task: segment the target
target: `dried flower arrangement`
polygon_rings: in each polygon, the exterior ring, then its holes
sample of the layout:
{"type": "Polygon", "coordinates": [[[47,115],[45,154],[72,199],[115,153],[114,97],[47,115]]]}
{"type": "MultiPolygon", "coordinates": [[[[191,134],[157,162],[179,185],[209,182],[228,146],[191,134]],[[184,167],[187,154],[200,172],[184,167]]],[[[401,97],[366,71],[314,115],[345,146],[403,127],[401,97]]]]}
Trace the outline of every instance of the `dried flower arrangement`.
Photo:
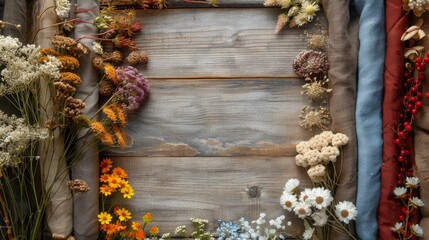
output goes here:
{"type": "Polygon", "coordinates": [[[285,12],[279,15],[275,29],[276,34],[279,32],[287,25],[292,28],[295,27],[300,27],[308,23],[313,21],[317,13],[320,9],[319,0],[303,0],[305,1],[299,0],[264,0],[264,6],[269,7],[279,7],[285,11],[285,12]]]}

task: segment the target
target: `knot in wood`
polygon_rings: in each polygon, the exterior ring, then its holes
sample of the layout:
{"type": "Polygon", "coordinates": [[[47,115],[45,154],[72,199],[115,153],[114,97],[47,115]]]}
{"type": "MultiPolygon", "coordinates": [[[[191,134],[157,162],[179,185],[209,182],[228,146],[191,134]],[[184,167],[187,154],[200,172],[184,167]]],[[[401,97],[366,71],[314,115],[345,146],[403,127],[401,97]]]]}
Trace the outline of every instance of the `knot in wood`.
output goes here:
{"type": "Polygon", "coordinates": [[[259,186],[250,186],[248,189],[248,193],[250,197],[255,198],[259,197],[260,195],[261,187],[259,186]]]}

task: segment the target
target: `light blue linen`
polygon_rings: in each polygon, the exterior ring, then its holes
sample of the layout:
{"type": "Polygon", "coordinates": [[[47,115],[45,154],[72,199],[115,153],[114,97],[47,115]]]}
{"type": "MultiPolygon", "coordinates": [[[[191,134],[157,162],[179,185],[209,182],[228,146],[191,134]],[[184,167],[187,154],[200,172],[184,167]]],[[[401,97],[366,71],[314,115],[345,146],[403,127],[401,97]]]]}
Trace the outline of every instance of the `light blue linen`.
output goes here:
{"type": "Polygon", "coordinates": [[[376,0],[354,0],[357,9],[360,15],[359,26],[359,37],[360,45],[359,49],[358,66],[357,101],[356,110],[356,126],[358,146],[358,187],[356,205],[358,212],[356,223],[356,228],[357,234],[360,239],[377,239],[378,226],[377,219],[377,209],[380,196],[380,172],[383,151],[382,124],[383,77],[384,63],[386,47],[385,26],[385,10],[384,1],[376,0]]]}

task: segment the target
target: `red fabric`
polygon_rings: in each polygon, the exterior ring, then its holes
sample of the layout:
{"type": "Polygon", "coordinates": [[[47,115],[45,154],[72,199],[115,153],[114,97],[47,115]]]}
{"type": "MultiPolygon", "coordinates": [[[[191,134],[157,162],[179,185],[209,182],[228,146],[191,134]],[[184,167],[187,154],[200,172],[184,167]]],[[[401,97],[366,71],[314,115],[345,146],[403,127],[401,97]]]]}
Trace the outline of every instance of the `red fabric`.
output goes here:
{"type": "MultiPolygon", "coordinates": [[[[401,36],[409,25],[409,17],[403,9],[403,4],[402,0],[386,0],[386,23],[387,45],[384,80],[385,84],[385,91],[383,105],[383,136],[384,140],[383,163],[381,170],[381,194],[378,212],[379,234],[379,239],[386,240],[395,239],[396,234],[389,229],[399,221],[399,217],[401,213],[401,207],[393,195],[397,180],[397,176],[399,171],[397,161],[399,151],[393,140],[398,137],[395,132],[400,121],[399,116],[401,112],[401,108],[403,92],[402,85],[402,80],[404,73],[404,59],[403,55],[404,49],[404,45],[400,40],[401,36]]],[[[409,137],[407,144],[410,151],[410,161],[414,164],[414,145],[411,137],[409,137]]]]}

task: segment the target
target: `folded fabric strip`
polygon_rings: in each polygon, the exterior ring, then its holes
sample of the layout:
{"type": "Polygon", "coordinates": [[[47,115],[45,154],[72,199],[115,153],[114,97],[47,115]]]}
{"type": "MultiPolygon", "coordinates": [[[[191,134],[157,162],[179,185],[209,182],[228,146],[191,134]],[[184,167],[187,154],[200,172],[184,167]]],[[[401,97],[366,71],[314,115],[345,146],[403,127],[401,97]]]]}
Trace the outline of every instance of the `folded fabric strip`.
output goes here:
{"type": "Polygon", "coordinates": [[[385,49],[385,40],[384,1],[364,0],[354,0],[356,7],[360,15],[359,22],[359,43],[358,76],[356,112],[356,130],[358,146],[358,180],[356,205],[358,212],[356,223],[356,230],[357,234],[360,239],[376,239],[378,231],[377,215],[377,211],[380,194],[380,171],[382,160],[382,149],[383,145],[382,132],[382,110],[383,88],[383,80],[385,49]]]}
{"type": "MultiPolygon", "coordinates": [[[[402,0],[386,0],[386,25],[387,47],[385,62],[384,85],[385,87],[383,105],[383,162],[381,170],[381,193],[378,212],[379,232],[379,239],[394,239],[395,235],[390,229],[398,221],[401,210],[396,200],[392,194],[397,181],[398,167],[397,163],[398,149],[393,140],[397,137],[395,132],[400,120],[399,116],[401,112],[402,92],[402,85],[401,81],[404,74],[404,56],[403,58],[404,45],[400,40],[401,36],[408,26],[408,17],[402,8],[403,4],[402,0]]],[[[412,150],[412,146],[409,146],[412,150]]]]}
{"type": "MultiPolygon", "coordinates": [[[[329,27],[329,41],[328,57],[330,64],[329,77],[332,90],[333,89],[330,101],[330,108],[332,119],[332,128],[334,132],[340,132],[345,134],[350,138],[349,142],[343,149],[342,169],[340,182],[335,195],[336,201],[355,201],[356,193],[356,166],[357,162],[356,145],[355,122],[356,79],[358,39],[358,15],[350,8],[348,0],[323,0],[323,4],[327,18],[329,27]]],[[[329,239],[349,239],[333,230],[329,239]]]]}
{"type": "MultiPolygon", "coordinates": [[[[82,151],[79,162],[72,167],[72,178],[84,180],[88,185],[90,190],[86,193],[75,195],[73,201],[73,211],[74,235],[77,240],[92,240],[97,239],[99,228],[97,214],[98,216],[99,195],[98,191],[99,185],[98,179],[99,175],[98,154],[98,148],[89,137],[77,143],[76,149],[82,151]]],[[[94,56],[92,50],[89,54],[79,58],[81,66],[78,73],[82,80],[82,84],[77,90],[75,98],[85,99],[85,105],[84,114],[90,117],[94,115],[98,109],[98,74],[96,70],[91,67],[91,60],[94,56]]],[[[99,13],[99,0],[76,0],[76,18],[88,22],[93,22],[99,13]]],[[[76,39],[85,35],[97,34],[97,30],[94,25],[86,23],[76,23],[74,35],[76,39]]],[[[93,40],[85,38],[79,41],[91,49],[93,40]]],[[[80,132],[77,137],[84,136],[86,132],[80,132]]]]}

